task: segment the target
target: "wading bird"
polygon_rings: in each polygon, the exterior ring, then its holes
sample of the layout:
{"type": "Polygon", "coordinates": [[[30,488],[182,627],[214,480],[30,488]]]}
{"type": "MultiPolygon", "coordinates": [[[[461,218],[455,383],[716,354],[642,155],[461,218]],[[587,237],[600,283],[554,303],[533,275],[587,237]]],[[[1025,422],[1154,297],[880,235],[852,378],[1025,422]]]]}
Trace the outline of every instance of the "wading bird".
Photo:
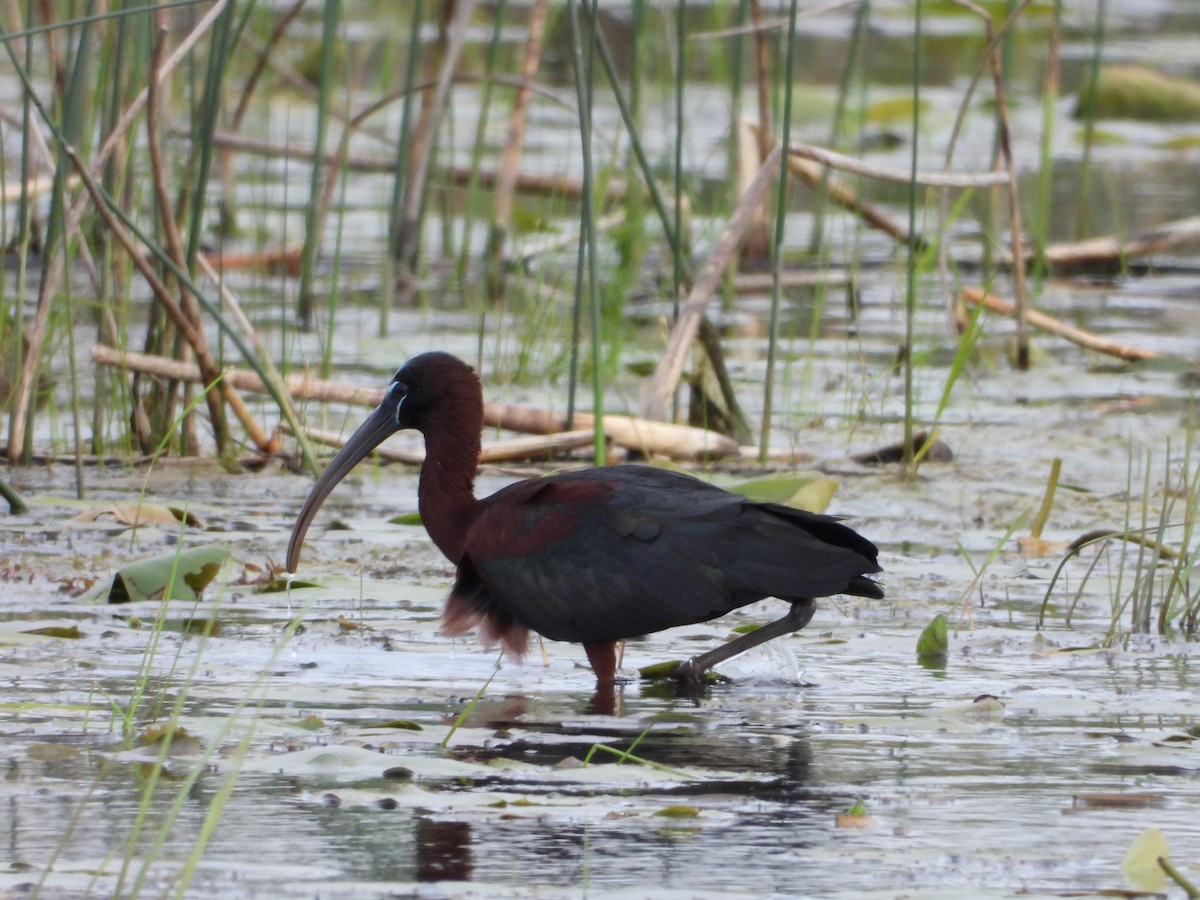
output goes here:
{"type": "Polygon", "coordinates": [[[306,532],[320,506],[340,480],[390,434],[409,427],[423,433],[427,450],[418,485],[419,512],[432,541],[457,568],[457,578],[445,605],[443,632],[456,636],[476,627],[482,640],[519,658],[525,653],[530,630],[552,639],[582,643],[599,684],[612,684],[616,673],[616,644],[620,640],[711,619],[770,596],[791,604],[785,616],[685,662],[675,677],[695,681],[707,669],[762,642],[804,627],[813,616],[815,598],[841,593],[879,599],[883,589],[866,575],[880,571],[875,545],[835,519],[771,503],[754,502],[689,476],[646,466],[626,465],[521,480],[480,501],[473,494],[482,430],[482,388],[472,368],[449,354],[433,351],[410,360],[392,378],[384,398],[331,461],[301,508],[288,548],[287,571],[295,572],[306,532]]]}

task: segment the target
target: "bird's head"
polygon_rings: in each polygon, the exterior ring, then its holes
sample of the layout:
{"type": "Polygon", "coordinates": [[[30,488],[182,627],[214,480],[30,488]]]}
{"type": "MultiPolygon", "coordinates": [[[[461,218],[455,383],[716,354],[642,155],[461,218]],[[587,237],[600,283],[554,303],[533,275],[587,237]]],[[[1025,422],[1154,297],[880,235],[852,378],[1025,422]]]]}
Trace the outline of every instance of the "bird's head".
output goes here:
{"type": "Polygon", "coordinates": [[[482,391],[477,377],[472,369],[456,357],[443,352],[431,352],[415,357],[398,370],[389,383],[383,399],[341,448],[315,483],[298,516],[289,544],[287,556],[287,572],[295,572],[305,535],[316,513],[337,484],[364,458],[390,435],[404,429],[420,430],[428,439],[433,435],[446,435],[477,443],[482,422],[482,391]]]}

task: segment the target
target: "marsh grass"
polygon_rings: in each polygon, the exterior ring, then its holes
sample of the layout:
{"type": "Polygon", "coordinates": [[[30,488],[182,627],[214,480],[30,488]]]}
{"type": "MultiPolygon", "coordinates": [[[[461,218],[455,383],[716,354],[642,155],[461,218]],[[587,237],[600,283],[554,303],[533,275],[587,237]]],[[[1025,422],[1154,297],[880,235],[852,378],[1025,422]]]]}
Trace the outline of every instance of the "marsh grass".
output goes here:
{"type": "MultiPolygon", "coordinates": [[[[209,842],[216,832],[253,743],[258,717],[267,693],[268,678],[307,613],[307,605],[288,620],[253,682],[228,713],[222,716],[213,733],[203,738],[190,734],[185,725],[193,687],[201,677],[206,652],[227,589],[220,586],[208,603],[203,627],[188,636],[181,635],[177,651],[160,676],[153,673],[161,667],[159,641],[168,617],[176,614],[167,598],[160,604],[130,697],[124,703],[113,697],[114,720],[121,723],[124,743],[130,748],[138,743],[154,748],[154,756],[137,771],[138,803],[131,821],[116,826],[109,856],[94,874],[91,889],[95,889],[105,875],[114,877],[113,895],[137,897],[147,892],[150,875],[161,878],[164,850],[186,805],[193,800],[200,781],[219,779],[207,798],[205,813],[188,854],[168,879],[167,894],[184,897],[209,842]],[[186,647],[191,658],[185,672],[178,671],[186,647]],[[119,859],[115,872],[109,865],[119,859]]],[[[71,845],[72,836],[96,796],[118,772],[118,759],[106,756],[63,829],[57,847],[42,870],[35,892],[44,891],[63,850],[71,845]]]]}
{"type": "MultiPolygon", "coordinates": [[[[351,174],[347,165],[348,137],[361,131],[386,138],[366,120],[378,110],[399,102],[392,195],[386,217],[389,252],[381,256],[379,333],[389,332],[388,313],[401,283],[428,277],[428,256],[414,253],[422,225],[413,214],[436,207],[434,182],[461,130],[474,133],[456,236],[441,247],[457,271],[455,297],[475,294],[475,222],[487,205],[480,175],[494,157],[486,139],[499,96],[512,93],[503,75],[515,57],[504,30],[529,13],[502,2],[490,12],[483,63],[471,72],[482,84],[478,118],[465,123],[446,99],[455,89],[455,23],[437,18],[439,41],[432,48],[422,32],[441,12],[417,2],[393,26],[399,42],[345,36],[345,10],[339,1],[302,14],[295,3],[278,23],[232,4],[180,19],[197,25],[179,59],[161,59],[155,28],[164,16],[114,14],[49,23],[72,41],[70,76],[54,109],[39,101],[33,84],[44,75],[30,48],[40,34],[10,32],[6,43],[32,103],[64,143],[77,145],[78,160],[64,155],[56,169],[55,208],[65,209],[67,199],[102,231],[113,217],[127,229],[133,243],[106,251],[126,272],[96,311],[101,340],[121,345],[140,313],[131,282],[139,274],[122,254],[148,250],[163,281],[195,325],[215,324],[220,339],[257,369],[270,366],[255,342],[243,339],[197,285],[196,258],[212,223],[207,204],[218,124],[235,98],[234,123],[242,124],[255,96],[286,70],[282,60],[296,22],[310,21],[318,34],[314,83],[305,86],[315,117],[313,154],[303,206],[295,323],[302,330],[313,325],[317,301],[324,300],[327,313],[320,369],[331,371],[335,316],[347,299],[339,289],[351,174]],[[160,87],[159,103],[151,103],[146,121],[153,130],[157,105],[168,113],[189,100],[191,156],[180,154],[147,186],[135,176],[148,165],[145,142],[127,139],[146,84],[160,87]],[[107,164],[91,201],[109,207],[110,217],[67,190],[68,179],[90,161],[88,144],[71,138],[98,130],[107,164]],[[368,82],[385,97],[351,116],[350,99],[368,82]],[[333,123],[344,126],[338,152],[324,153],[333,123]],[[101,91],[87,72],[122,72],[101,91]],[[159,209],[152,228],[145,227],[142,213],[149,200],[159,209]],[[254,35],[258,54],[243,60],[238,49],[254,35]],[[171,252],[169,220],[177,225],[182,252],[171,252]],[[318,280],[318,263],[333,272],[324,284],[318,280]],[[14,51],[24,33],[25,61],[14,51]]],[[[770,39],[745,28],[757,4],[707,10],[705,23],[717,36],[695,41],[698,19],[681,3],[668,12],[634,3],[628,75],[622,75],[600,27],[595,0],[582,0],[569,9],[551,11],[549,28],[560,35],[547,53],[561,52],[561,33],[572,28],[578,144],[584,175],[579,208],[580,254],[571,319],[559,318],[557,328],[527,327],[520,346],[533,337],[568,349],[568,405],[572,410],[583,346],[589,346],[590,406],[602,411],[630,329],[624,315],[625,294],[632,285],[645,284],[646,238],[665,241],[673,304],[693,278],[684,208],[736,198],[727,191],[699,193],[685,157],[687,85],[694,72],[731,76],[731,109],[740,109],[746,54],[765,51],[766,79],[757,84],[760,110],[777,121],[785,141],[791,132],[795,29],[764,24],[770,39]],[[669,94],[674,134],[657,160],[646,150],[643,98],[651,88],[669,94]],[[613,236],[597,231],[605,172],[625,173],[624,222],[613,236]],[[612,146],[591,137],[591,106],[615,104],[624,128],[612,146]]],[[[114,387],[95,404],[92,422],[117,431],[101,441],[91,428],[92,448],[145,446],[168,432],[176,405],[187,398],[179,384],[146,386],[102,375],[114,387]],[[130,403],[145,407],[149,431],[137,440],[118,425],[130,403]]],[[[850,120],[862,121],[869,96],[861,46],[871,13],[865,4],[856,12],[829,126],[832,143],[841,143],[850,120]]],[[[774,287],[759,442],[765,454],[775,425],[772,392],[778,359],[786,383],[796,359],[810,356],[793,336],[778,344],[779,286],[774,287]]],[[[177,355],[185,343],[163,296],[149,306],[147,350],[177,355]]],[[[782,226],[800,194],[785,177],[776,193],[774,266],[783,264],[782,226]]],[[[915,161],[921,128],[920,29],[914,35],[913,145],[915,161]]],[[[85,442],[87,398],[74,391],[67,412],[76,448],[85,442]]],[[[224,187],[221,202],[221,242],[235,239],[227,226],[240,217],[239,194],[224,187]]],[[[198,452],[198,427],[189,416],[179,428],[172,452],[198,452]]],[[[810,239],[818,249],[829,213],[818,187],[810,239]]],[[[208,402],[218,444],[223,444],[225,403],[208,402]]],[[[913,269],[905,318],[914,319],[920,271],[913,269]]],[[[571,214],[574,204],[561,196],[545,211],[553,218],[571,214]]],[[[522,352],[522,366],[537,356],[559,371],[559,353],[522,352]]],[[[923,203],[916,190],[909,196],[910,234],[923,203]]],[[[92,256],[85,230],[71,233],[71,246],[92,256]]],[[[33,355],[49,365],[53,341],[40,340],[33,355]]],[[[818,302],[810,322],[809,345],[818,331],[823,304],[818,302]]],[[[294,341],[281,337],[281,364],[288,368],[294,341]]],[[[300,432],[281,394],[274,398],[293,430],[300,432]]],[[[906,434],[916,413],[910,386],[906,404],[906,434]]],[[[450,228],[456,209],[440,206],[443,228],[450,228]]],[[[75,358],[81,345],[72,327],[65,330],[75,358]]],[[[504,322],[481,310],[480,329],[504,322]]],[[[602,458],[602,424],[597,423],[597,459],[602,458]]],[[[919,359],[908,333],[906,352],[919,359]]],[[[223,171],[233,151],[224,151],[223,171]]]]}
{"type": "MultiPolygon", "coordinates": [[[[699,265],[688,216],[720,224],[738,199],[733,164],[706,190],[704,162],[688,158],[690,80],[698,70],[729,81],[734,122],[753,84],[751,56],[762,48],[769,76],[755,88],[760,111],[786,142],[798,127],[796,0],[787,5],[787,27],[746,30],[759,4],[713,5],[706,27],[739,32],[698,44],[687,4],[631,3],[629,58],[619,60],[600,26],[599,0],[553,5],[546,58],[557,62],[554,114],[571,111],[543,129],[565,128],[584,171],[577,191],[520,200],[553,226],[579,228],[574,257],[481,259],[479,227],[519,229],[496,220],[484,175],[497,167],[492,126],[514,109],[512,29],[524,26],[527,4],[497,3],[490,8],[485,52],[457,66],[440,3],[396,4],[398,21],[372,40],[353,39],[346,25],[358,11],[338,0],[274,22],[253,4],[170,4],[81,15],[91,4],[41,5],[64,18],[35,28],[0,17],[7,60],[25,88],[20,173],[0,156],[4,183],[53,171],[48,200],[23,190],[0,228],[14,259],[15,277],[0,280],[0,361],[11,458],[30,458],[35,429],[12,427],[15,419],[49,421],[44,431],[76,454],[77,494],[85,492],[82,457],[113,450],[125,456],[207,452],[198,413],[208,412],[217,452],[229,456],[228,395],[208,406],[226,361],[247,362],[273,389],[278,416],[289,423],[308,469],[318,466],[274,367],[296,368],[304,329],[324,327],[319,366],[333,372],[338,318],[355,300],[341,283],[359,249],[348,247],[356,173],[349,160],[361,132],[384,132],[391,192],[378,205],[377,287],[378,336],[393,336],[392,307],[400,302],[477,306],[477,357],[504,382],[561,384],[573,412],[579,384],[596,411],[629,397],[616,393],[625,344],[654,331],[653,353],[672,323],[639,332],[627,313],[631,288],[648,286],[677,309],[699,265]],[[270,188],[242,175],[213,210],[214,162],[223,123],[269,113],[273,92],[301,93],[313,116],[311,159],[285,152],[282,205],[303,215],[272,214],[270,188]],[[199,265],[214,234],[223,248],[303,239],[298,273],[252,281],[262,301],[241,318],[199,265]],[[78,360],[92,340],[181,357],[210,350],[213,368],[202,391],[99,371],[92,378],[78,360]],[[321,36],[316,79],[303,92],[283,74],[299,21],[321,36]],[[481,80],[479,116],[470,122],[447,98],[481,80]],[[466,133],[473,134],[462,199],[448,176],[466,133]],[[278,319],[274,350],[246,324],[252,316],[278,319]],[[43,375],[66,370],[67,392],[41,389],[43,375]],[[606,232],[598,223],[617,206],[625,213],[620,225],[606,232]],[[263,51],[249,60],[242,39],[261,33],[263,51]],[[31,122],[40,118],[52,135],[47,155],[31,122]],[[186,123],[183,150],[173,146],[170,121],[186,123]],[[615,110],[616,132],[599,130],[600,110],[615,110]],[[157,30],[171,10],[178,16],[167,40],[157,30]],[[375,128],[372,115],[391,109],[391,128],[375,128]],[[423,220],[440,211],[441,242],[423,220]],[[87,276],[84,293],[65,276],[79,270],[87,276]],[[607,184],[620,173],[626,188],[612,197],[607,184]],[[144,432],[127,425],[131,412],[146,419],[144,432]],[[359,94],[374,91],[380,98],[357,108],[359,94]],[[250,215],[253,236],[235,230],[250,215]],[[205,341],[187,338],[188,323],[205,341]]],[[[185,669],[183,646],[168,663],[161,658],[170,604],[159,606],[128,697],[108,697],[113,723],[130,746],[147,720],[160,724],[162,738],[141,784],[138,814],[122,844],[117,894],[140,894],[185,802],[228,740],[237,739],[196,841],[169,891],[183,894],[215,831],[250,746],[267,673],[300,619],[289,622],[252,689],[174,783],[166,775],[219,604],[216,600],[185,669]],[[162,824],[153,824],[168,787],[174,792],[162,824]]],[[[1042,615],[1061,602],[1064,566],[1088,548],[1102,546],[1065,601],[1064,624],[1082,598],[1107,591],[1111,641],[1128,632],[1197,632],[1200,596],[1193,585],[1200,479],[1191,432],[1181,460],[1167,450],[1161,489],[1154,484],[1150,454],[1137,486],[1132,448],[1125,520],[1112,531],[1073,544],[1046,593],[1042,615]]],[[[809,318],[782,332],[780,275],[794,253],[784,242],[787,217],[811,203],[810,254],[822,268],[833,260],[833,211],[823,184],[810,197],[789,174],[783,158],[773,206],[772,291],[767,335],[758,446],[762,459],[818,387],[812,361],[830,299],[819,287],[809,318]]],[[[964,322],[931,417],[916,376],[931,361],[916,327],[946,239],[921,244],[918,231],[933,203],[914,178],[907,187],[908,243],[896,249],[903,259],[903,422],[911,475],[924,460],[911,444],[916,425],[941,427],[987,335],[981,306],[964,322]]],[[[835,148],[863,135],[871,98],[868,44],[872,6],[858,6],[826,133],[835,148]]],[[[844,417],[850,425],[879,420],[885,376],[872,375],[853,336],[846,341],[844,417]]],[[[1057,69],[1047,70],[1033,234],[1039,253],[1047,241],[1057,69]]],[[[916,0],[911,55],[911,172],[925,154],[924,4],[916,0]]],[[[854,218],[844,253],[853,280],[863,277],[862,219],[854,218]]],[[[984,285],[997,278],[987,256],[1003,237],[985,213],[980,230],[984,285]]],[[[980,196],[964,190],[941,217],[942,234],[972,211],[980,196]]],[[[625,751],[597,743],[589,752],[683,774],[633,754],[649,728],[625,751]]],[[[976,568],[962,606],[1022,521],[1021,517],[976,568]]],[[[1081,204],[1085,208],[1095,121],[1087,110],[1081,204]]],[[[1106,53],[1104,4],[1096,14],[1093,74],[1106,53]]],[[[492,682],[488,678],[448,731],[444,748],[492,682]]],[[[603,419],[597,415],[594,459],[604,462],[603,419]]],[[[91,794],[79,803],[59,845],[65,846],[91,794]]],[[[728,157],[736,157],[737,135],[731,126],[728,157]]],[[[106,761],[92,791],[113,773],[106,761]]],[[[727,280],[725,307],[738,308],[727,280]]],[[[1054,41],[1062,6],[1054,4],[1054,41]]]]}
{"type": "Polygon", "coordinates": [[[1120,527],[1089,532],[1073,540],[1056,568],[1044,596],[1038,622],[1043,623],[1055,602],[1063,606],[1062,621],[1069,627],[1078,606],[1088,594],[1107,594],[1110,622],[1104,641],[1111,644],[1137,633],[1180,634],[1191,638],[1200,630],[1200,590],[1193,580],[1200,550],[1195,526],[1200,509],[1200,460],[1196,458],[1195,431],[1189,429],[1182,457],[1173,458],[1168,444],[1161,469],[1155,465],[1153,452],[1145,451],[1140,489],[1135,481],[1135,450],[1130,449],[1124,518],[1120,527]],[[1064,584],[1067,565],[1087,552],[1093,556],[1071,592],[1060,599],[1060,583],[1064,584]],[[1094,579],[1103,579],[1102,585],[1088,589],[1094,579]]]}

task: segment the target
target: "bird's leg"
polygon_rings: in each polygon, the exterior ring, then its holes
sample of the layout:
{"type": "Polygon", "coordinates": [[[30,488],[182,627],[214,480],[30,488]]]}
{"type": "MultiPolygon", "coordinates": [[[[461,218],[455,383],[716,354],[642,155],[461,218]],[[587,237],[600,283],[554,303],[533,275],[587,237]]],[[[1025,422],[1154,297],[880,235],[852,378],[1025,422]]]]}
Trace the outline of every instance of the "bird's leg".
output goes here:
{"type": "Polygon", "coordinates": [[[670,677],[680,681],[696,683],[702,679],[704,672],[725,661],[767,641],[801,629],[811,620],[815,611],[815,602],[811,599],[794,601],[786,615],[725,643],[707,652],[694,657],[680,665],[670,677]]]}
{"type": "Polygon", "coordinates": [[[617,668],[616,642],[584,643],[583,645],[590,664],[594,671],[598,684],[613,684],[617,668]]]}

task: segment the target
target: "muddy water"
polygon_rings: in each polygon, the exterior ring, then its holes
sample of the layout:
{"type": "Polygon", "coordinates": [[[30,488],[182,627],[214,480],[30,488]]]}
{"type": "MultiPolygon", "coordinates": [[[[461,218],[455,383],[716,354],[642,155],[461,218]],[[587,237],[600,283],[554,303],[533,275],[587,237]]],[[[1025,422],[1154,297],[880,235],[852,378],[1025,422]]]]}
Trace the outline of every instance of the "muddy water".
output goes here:
{"type": "MultiPolygon", "coordinates": [[[[1058,558],[1023,558],[1004,534],[1038,503],[1051,456],[1064,457],[1063,484],[1045,536],[1064,540],[1162,502],[1161,485],[1179,483],[1164,454],[1168,440],[1181,456],[1192,406],[1175,373],[1092,366],[1079,350],[1044,339],[1045,358],[1032,375],[1015,375],[1002,360],[978,366],[945,416],[942,436],[957,453],[953,463],[926,466],[916,482],[848,462],[847,453],[883,442],[897,383],[878,374],[880,422],[848,431],[838,418],[848,388],[819,373],[805,418],[826,410],[826,424],[777,432],[818,454],[813,465],[840,480],[833,508],[881,544],[888,600],[825,602],[809,629],[726,665],[732,681],[693,699],[632,679],[611,698],[597,697],[579,647],[551,643],[521,664],[436,632],[438,610],[452,573],[419,528],[387,524],[388,517],[415,508],[416,473],[397,467],[360,471],[336,493],[311,534],[300,576],[318,584],[285,594],[257,592],[251,581],[283,552],[291,519],[310,483],[280,470],[234,477],[209,468],[89,472],[90,499],[74,502],[67,469],[15,471],[14,482],[37,501],[30,515],[3,520],[5,736],[4,888],[40,883],[53,895],[141,890],[168,891],[205,832],[204,821],[227,802],[191,882],[192,895],[359,896],[377,893],[451,896],[678,895],[1002,896],[1130,886],[1120,860],[1144,828],[1161,828],[1178,863],[1189,866],[1199,847],[1194,646],[1180,637],[1133,636],[1104,647],[1120,560],[1112,548],[1085,582],[1092,556],[1071,563],[1042,632],[1036,617],[1058,558]],[[127,746],[119,711],[130,710],[157,606],[106,607],[59,580],[110,575],[112,562],[158,553],[178,540],[174,529],[66,524],[80,508],[141,493],[187,507],[203,521],[185,543],[224,542],[236,548],[221,585],[202,604],[172,604],[127,746]],[[178,704],[190,741],[142,805],[151,748],[136,745],[156,708],[178,704]],[[943,668],[924,668],[915,657],[916,636],[936,611],[951,617],[951,652],[943,668]],[[77,624],[79,640],[23,633],[45,624],[77,624]],[[837,816],[861,799],[870,824],[839,827],[837,816]],[[188,619],[216,619],[220,629],[208,640],[184,631],[188,619]],[[455,718],[490,677],[484,696],[440,750],[455,718]],[[1082,584],[1082,600],[1069,630],[1061,610],[1082,584]],[[626,749],[646,762],[619,762],[594,744],[626,749]],[[973,588],[974,572],[999,543],[1002,549],[973,588]],[[285,643],[282,630],[294,613],[304,629],[285,643]]],[[[1150,298],[1133,282],[1104,288],[1110,326],[1126,340],[1200,354],[1195,338],[1168,332],[1191,313],[1191,300],[1150,298]]],[[[629,643],[624,669],[687,655],[775,612],[765,602],[722,620],[629,643]]],[[[488,469],[479,480],[484,493],[512,480],[512,472],[488,469]]],[[[838,371],[844,343],[834,339],[817,372],[838,371]]],[[[883,350],[887,329],[864,327],[867,353],[883,350]]]]}
{"type": "MultiPolygon", "coordinates": [[[[1148,828],[1160,829],[1179,868],[1200,881],[1200,794],[1194,644],[1181,635],[1130,635],[1127,603],[1138,553],[1115,546],[1067,564],[1039,630],[1042,603],[1062,555],[1021,556],[1012,536],[1026,533],[1054,457],[1063,458],[1062,482],[1044,537],[1065,542],[1096,528],[1157,527],[1163,504],[1173,502],[1165,542],[1181,545],[1184,502],[1177,493],[1196,477],[1194,382],[1180,365],[1123,366],[1042,336],[1030,374],[1009,368],[1010,324],[992,320],[938,423],[955,460],[923,467],[915,481],[850,462],[849,455],[898,439],[903,385],[890,367],[903,329],[902,272],[885,264],[866,271],[856,320],[827,301],[812,341],[813,295],[798,291],[784,326],[792,362],[779,376],[774,446],[794,449],[840,483],[832,508],[880,545],[888,599],[825,601],[810,627],[722,667],[732,681],[692,698],[636,679],[637,667],[707,649],[739,625],[777,615],[770,604],[628,644],[624,670],[631,678],[611,696],[597,696],[580,648],[550,643],[520,664],[437,632],[438,612],[453,573],[420,530],[386,521],[416,507],[414,471],[365,466],[336,492],[310,533],[300,577],[313,584],[286,594],[259,591],[264,571],[282,558],[292,519],[311,483],[280,468],[234,477],[207,466],[88,470],[88,500],[76,500],[66,466],[6,473],[34,505],[29,515],[0,517],[0,736],[6,778],[0,782],[0,889],[57,896],[171,893],[190,869],[190,896],[851,896],[978,897],[1163,886],[1121,870],[1126,850],[1148,828]],[[183,542],[230,544],[234,556],[201,604],[172,602],[156,639],[157,604],[105,605],[98,594],[116,565],[175,547],[175,529],[66,522],[80,509],[144,494],[200,517],[183,542]],[[156,786],[147,781],[157,749],[138,740],[174,709],[189,735],[156,786]],[[919,631],[939,611],[951,619],[950,655],[929,669],[914,654],[919,631]],[[29,632],[45,626],[78,627],[78,639],[29,632]],[[861,800],[868,820],[837,819],[861,800]],[[636,754],[623,762],[599,745],[636,754]]],[[[1200,357],[1196,259],[1187,255],[1160,260],[1174,275],[1054,286],[1038,299],[1045,310],[1119,340],[1193,361],[1200,357]]],[[[475,358],[477,318],[455,311],[392,312],[389,338],[375,337],[377,314],[344,307],[337,316],[334,367],[379,384],[402,358],[435,346],[475,358]]],[[[1100,152],[1114,196],[1147,199],[1119,217],[1137,227],[1195,211],[1188,165],[1148,149],[1158,129],[1137,146],[1100,152]]],[[[482,368],[489,399],[563,407],[562,383],[504,378],[525,349],[541,364],[554,347],[521,347],[529,326],[497,315],[482,368]]],[[[932,281],[918,323],[918,418],[933,422],[955,347],[932,281]]],[[[761,404],[763,297],[749,297],[730,313],[730,369],[752,418],[761,404]]],[[[608,386],[614,407],[636,411],[640,381],[627,374],[608,386]]],[[[308,360],[319,358],[324,337],[267,334],[308,360]]],[[[723,114],[695,117],[699,158],[712,159],[718,134],[702,130],[723,114]]],[[[379,230],[351,213],[348,234],[368,236],[348,253],[371,254],[379,230]]],[[[312,411],[334,429],[358,420],[361,411],[312,411]]],[[[497,490],[518,473],[488,468],[479,490],[497,490]]],[[[654,339],[630,341],[630,358],[655,358],[654,339]]],[[[891,245],[867,235],[867,256],[886,259],[891,245]]],[[[810,222],[798,211],[789,225],[802,246],[810,222]]],[[[746,473],[708,472],[724,484],[746,473]]],[[[1030,99],[1016,114],[1041,116],[1030,99]]],[[[630,308],[653,320],[656,306],[630,308]]]]}

